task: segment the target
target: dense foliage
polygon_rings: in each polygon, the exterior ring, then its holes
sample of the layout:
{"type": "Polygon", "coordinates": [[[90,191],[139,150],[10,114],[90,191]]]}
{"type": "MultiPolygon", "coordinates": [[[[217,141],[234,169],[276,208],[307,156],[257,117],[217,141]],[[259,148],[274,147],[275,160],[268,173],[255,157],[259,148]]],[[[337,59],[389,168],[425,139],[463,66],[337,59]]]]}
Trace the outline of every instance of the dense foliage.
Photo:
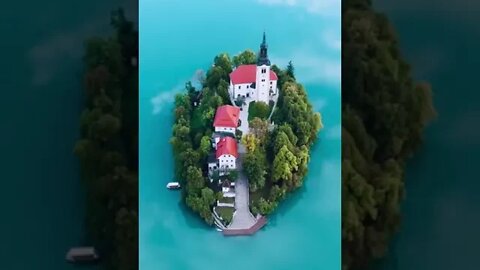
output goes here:
{"type": "Polygon", "coordinates": [[[344,63],[342,73],[342,232],[342,263],[344,269],[357,269],[366,265],[372,257],[377,258],[385,254],[389,240],[398,227],[401,218],[400,203],[404,193],[404,185],[403,180],[405,161],[421,143],[421,135],[426,124],[434,115],[430,87],[425,84],[415,84],[412,80],[409,67],[400,56],[396,37],[386,17],[373,11],[369,0],[349,0],[342,7],[342,34],[343,40],[342,59],[344,63]]]}
{"type": "MultiPolygon", "coordinates": [[[[206,72],[206,78],[202,80],[202,89],[198,90],[189,82],[186,83],[185,92],[175,95],[174,123],[170,143],[172,144],[175,161],[175,177],[184,187],[182,195],[188,207],[198,214],[209,224],[213,224],[212,209],[218,195],[219,187],[210,183],[207,177],[207,158],[211,150],[211,143],[210,139],[213,132],[213,121],[217,107],[231,102],[228,93],[228,77],[233,68],[233,64],[227,54],[220,54],[214,58],[214,66],[206,72]]],[[[233,173],[230,180],[234,180],[235,175],[233,173]]]]}
{"type": "Polygon", "coordinates": [[[116,30],[114,37],[89,39],[86,45],[85,63],[86,67],[85,83],[86,93],[86,106],[81,117],[81,137],[75,146],[74,152],[80,158],[83,179],[85,180],[87,189],[87,230],[91,239],[105,260],[107,269],[125,270],[138,269],[138,107],[138,69],[136,63],[138,56],[138,34],[132,22],[127,21],[121,9],[112,14],[111,24],[116,30]]]}
{"type": "Polygon", "coordinates": [[[269,116],[271,111],[269,105],[264,102],[260,101],[256,102],[257,101],[251,101],[249,105],[249,110],[248,119],[249,121],[256,117],[263,119],[267,119],[269,116]]]}
{"type": "Polygon", "coordinates": [[[301,186],[308,169],[309,155],[310,148],[317,138],[317,134],[322,127],[320,114],[313,111],[313,107],[308,100],[306,92],[302,85],[295,82],[293,66],[290,62],[286,70],[282,70],[275,66],[271,67],[279,78],[280,95],[278,99],[278,103],[272,116],[275,124],[272,130],[268,122],[257,117],[249,121],[250,133],[243,138],[247,151],[244,161],[244,169],[249,180],[250,190],[253,193],[251,197],[251,209],[254,214],[259,213],[265,215],[271,213],[282,199],[290,192],[301,186]]]}

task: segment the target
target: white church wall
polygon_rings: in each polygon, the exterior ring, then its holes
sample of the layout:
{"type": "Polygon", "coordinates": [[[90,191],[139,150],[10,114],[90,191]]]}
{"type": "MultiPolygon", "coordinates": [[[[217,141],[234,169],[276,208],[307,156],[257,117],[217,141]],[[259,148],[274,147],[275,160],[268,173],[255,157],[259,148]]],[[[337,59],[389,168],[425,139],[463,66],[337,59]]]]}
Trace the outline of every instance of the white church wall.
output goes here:
{"type": "Polygon", "coordinates": [[[237,98],[240,94],[240,96],[244,96],[246,97],[251,95],[251,91],[255,89],[250,88],[251,83],[246,83],[244,84],[238,84],[232,85],[231,92],[230,92],[233,98],[237,98]]]}

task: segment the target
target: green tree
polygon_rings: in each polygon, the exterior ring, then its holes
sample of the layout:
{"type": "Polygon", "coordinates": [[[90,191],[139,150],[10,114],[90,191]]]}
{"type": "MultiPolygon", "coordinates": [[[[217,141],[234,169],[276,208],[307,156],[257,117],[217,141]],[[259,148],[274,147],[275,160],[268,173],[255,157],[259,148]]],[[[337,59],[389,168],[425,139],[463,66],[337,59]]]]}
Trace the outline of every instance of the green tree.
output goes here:
{"type": "Polygon", "coordinates": [[[203,136],[201,139],[199,151],[201,157],[204,158],[209,154],[212,147],[212,145],[211,140],[209,136],[203,136]]]}
{"type": "Polygon", "coordinates": [[[280,150],[276,156],[273,162],[273,181],[283,180],[288,181],[292,180],[293,174],[298,168],[297,158],[295,156],[288,148],[285,144],[280,150]]]}
{"type": "Polygon", "coordinates": [[[256,62],[256,55],[253,51],[249,50],[246,50],[241,53],[233,57],[233,64],[236,68],[237,67],[241,65],[255,64],[256,62]]]}
{"type": "Polygon", "coordinates": [[[207,187],[206,187],[201,190],[201,196],[204,204],[210,206],[211,206],[215,203],[216,199],[215,192],[214,194],[213,190],[207,187]]]}
{"type": "Polygon", "coordinates": [[[264,144],[268,134],[268,128],[269,126],[268,121],[256,117],[249,121],[249,127],[251,134],[252,134],[257,138],[260,143],[264,144]]]}
{"type": "Polygon", "coordinates": [[[264,102],[258,101],[256,102],[251,102],[249,106],[249,113],[248,118],[249,121],[256,117],[260,118],[261,119],[267,119],[269,115],[270,111],[270,109],[269,105],[264,102]]]}
{"type": "Polygon", "coordinates": [[[286,75],[294,79],[295,81],[294,68],[294,67],[291,60],[290,62],[289,60],[286,71],[286,75]]]}
{"type": "Polygon", "coordinates": [[[243,167],[246,177],[248,178],[251,190],[254,192],[259,188],[263,188],[265,184],[266,180],[267,168],[267,163],[265,153],[258,149],[252,152],[248,152],[245,156],[243,162],[243,167]]]}
{"type": "Polygon", "coordinates": [[[275,138],[274,145],[274,152],[275,154],[279,153],[282,147],[286,146],[290,151],[294,151],[294,147],[292,143],[290,141],[287,134],[285,132],[281,131],[279,132],[278,132],[275,138]]]}
{"type": "Polygon", "coordinates": [[[111,138],[120,130],[121,124],[121,120],[116,117],[112,115],[108,114],[103,114],[92,126],[91,133],[93,137],[98,139],[102,141],[105,141],[111,138]]]}
{"type": "Polygon", "coordinates": [[[254,134],[250,133],[245,135],[242,138],[242,144],[245,145],[246,148],[248,152],[254,152],[259,142],[258,141],[254,134]]]}
{"type": "Polygon", "coordinates": [[[202,175],[202,174],[201,170],[197,167],[193,166],[188,166],[186,174],[187,186],[186,186],[188,195],[189,194],[199,194],[201,190],[204,186],[205,185],[205,181],[202,175]]]}
{"type": "Polygon", "coordinates": [[[230,96],[228,92],[229,84],[228,82],[223,79],[220,79],[217,89],[217,93],[222,99],[222,103],[225,104],[230,104],[231,102],[230,96]]]}

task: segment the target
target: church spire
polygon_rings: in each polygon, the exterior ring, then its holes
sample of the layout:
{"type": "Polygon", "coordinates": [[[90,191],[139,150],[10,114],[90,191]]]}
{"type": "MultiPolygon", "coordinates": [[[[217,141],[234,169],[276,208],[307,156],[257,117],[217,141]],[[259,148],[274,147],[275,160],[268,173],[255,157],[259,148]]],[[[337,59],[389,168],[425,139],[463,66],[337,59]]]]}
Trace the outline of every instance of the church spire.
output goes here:
{"type": "Polygon", "coordinates": [[[260,46],[260,51],[258,56],[257,63],[258,66],[265,65],[270,65],[270,62],[268,58],[268,54],[267,51],[268,47],[266,41],[266,35],[264,30],[263,35],[263,40],[260,46]]]}

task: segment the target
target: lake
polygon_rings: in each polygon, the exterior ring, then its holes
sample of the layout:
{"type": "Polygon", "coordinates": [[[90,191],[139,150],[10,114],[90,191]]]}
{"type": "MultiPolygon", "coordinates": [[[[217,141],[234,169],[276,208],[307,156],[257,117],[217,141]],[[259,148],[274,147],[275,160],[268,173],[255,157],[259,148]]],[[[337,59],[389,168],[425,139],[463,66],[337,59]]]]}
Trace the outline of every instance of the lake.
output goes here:
{"type": "Polygon", "coordinates": [[[458,1],[454,3],[445,1],[408,1],[380,1],[377,6],[388,14],[396,29],[400,40],[402,53],[413,67],[414,78],[431,82],[434,96],[434,102],[438,115],[425,132],[425,143],[408,163],[406,173],[406,197],[402,206],[403,222],[400,230],[390,247],[389,255],[377,265],[379,269],[391,270],[400,269],[466,269],[478,269],[478,244],[480,240],[480,234],[476,233],[480,225],[480,203],[478,173],[480,130],[478,126],[480,93],[477,89],[477,69],[479,62],[480,33],[478,30],[480,5],[466,1],[458,1]]]}
{"type": "Polygon", "coordinates": [[[340,43],[340,1],[334,1],[202,1],[164,1],[142,0],[140,6],[140,196],[140,241],[140,270],[251,269],[315,269],[338,270],[341,265],[341,104],[340,81],[341,74],[340,43]],[[268,225],[254,236],[246,237],[226,238],[202,221],[183,206],[179,192],[166,190],[165,186],[173,177],[173,157],[169,139],[171,135],[173,100],[174,95],[182,90],[186,81],[193,80],[198,70],[206,70],[211,66],[215,55],[225,52],[232,56],[246,49],[258,51],[263,31],[266,32],[270,60],[283,68],[292,59],[298,81],[304,84],[314,108],[322,114],[324,126],[319,139],[312,152],[309,173],[304,186],[285,201],[269,219],[268,225]]]}

